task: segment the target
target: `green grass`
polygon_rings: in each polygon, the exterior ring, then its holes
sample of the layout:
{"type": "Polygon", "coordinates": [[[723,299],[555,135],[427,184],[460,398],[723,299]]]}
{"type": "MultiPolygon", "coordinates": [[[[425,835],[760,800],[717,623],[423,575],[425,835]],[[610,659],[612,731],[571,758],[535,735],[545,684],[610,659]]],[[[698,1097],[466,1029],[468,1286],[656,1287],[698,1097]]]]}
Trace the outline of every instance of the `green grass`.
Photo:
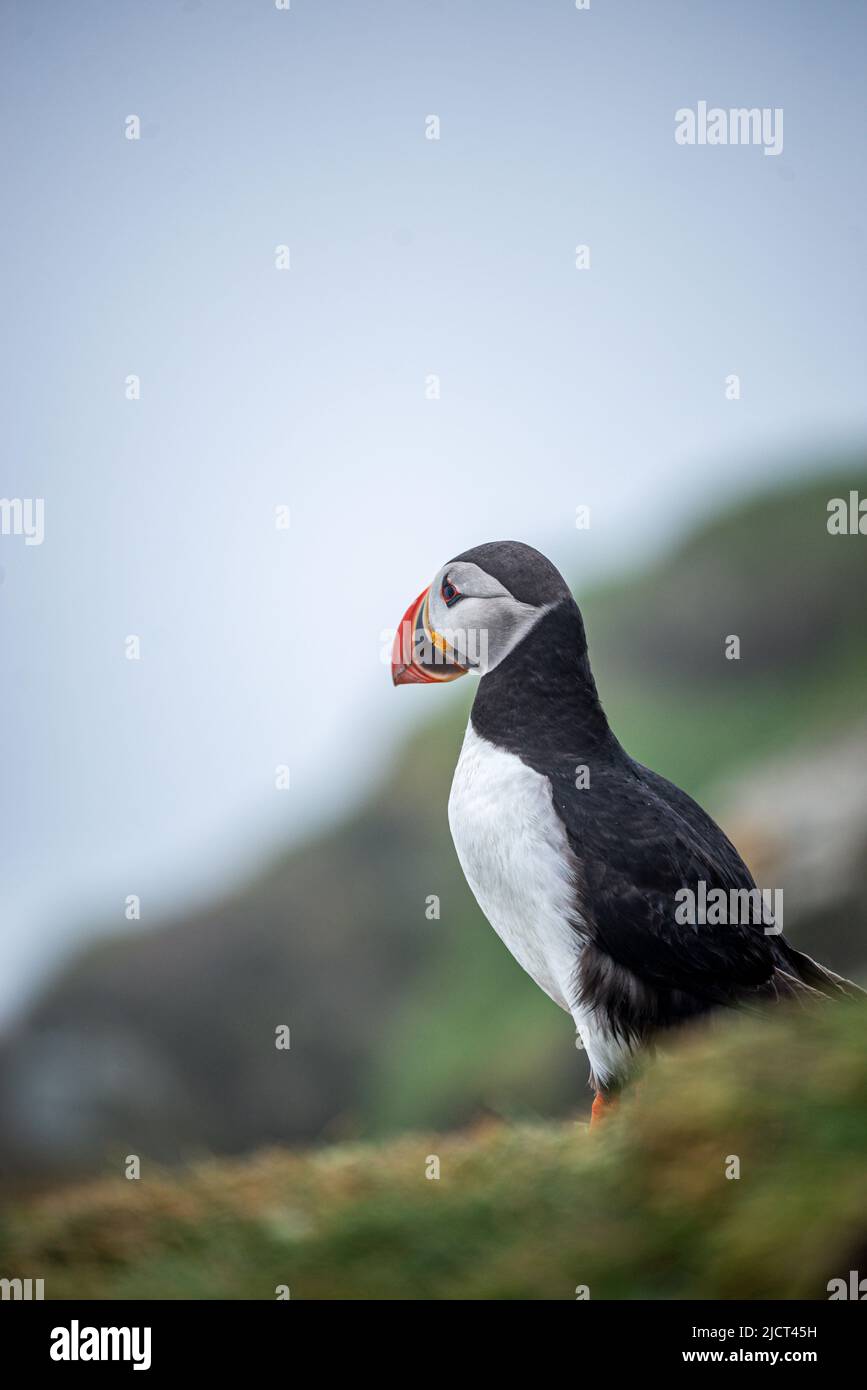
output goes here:
{"type": "Polygon", "coordinates": [[[846,1274],[867,1239],[867,1009],[849,1004],[735,1019],[683,1037],[654,1063],[605,1128],[591,1134],[582,1123],[487,1125],[458,1135],[413,1134],[384,1144],[360,1144],[302,1153],[271,1151],[244,1161],[206,1162],[179,1172],[145,1170],[139,1182],[117,1175],[21,1206],[0,1221],[0,1263],[8,1276],[44,1277],[48,1298],[274,1298],[277,1285],[288,1285],[294,1299],[572,1299],[579,1284],[597,1298],[827,1298],[827,1280],[846,1274]],[[429,1154],[440,1157],[440,1179],[424,1176],[429,1154]],[[725,1178],[731,1155],[740,1158],[740,1179],[725,1178]]]}

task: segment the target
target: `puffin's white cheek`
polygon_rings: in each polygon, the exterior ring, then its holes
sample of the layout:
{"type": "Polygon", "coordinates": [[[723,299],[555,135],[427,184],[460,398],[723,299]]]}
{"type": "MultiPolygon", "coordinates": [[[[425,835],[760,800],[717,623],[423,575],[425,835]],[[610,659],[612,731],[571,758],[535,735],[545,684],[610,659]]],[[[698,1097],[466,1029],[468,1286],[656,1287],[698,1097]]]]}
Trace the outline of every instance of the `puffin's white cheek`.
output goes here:
{"type": "Polygon", "coordinates": [[[461,663],[473,669],[487,669],[488,639],[488,629],[477,623],[468,623],[460,626],[455,620],[461,615],[455,613],[445,635],[461,663]]]}

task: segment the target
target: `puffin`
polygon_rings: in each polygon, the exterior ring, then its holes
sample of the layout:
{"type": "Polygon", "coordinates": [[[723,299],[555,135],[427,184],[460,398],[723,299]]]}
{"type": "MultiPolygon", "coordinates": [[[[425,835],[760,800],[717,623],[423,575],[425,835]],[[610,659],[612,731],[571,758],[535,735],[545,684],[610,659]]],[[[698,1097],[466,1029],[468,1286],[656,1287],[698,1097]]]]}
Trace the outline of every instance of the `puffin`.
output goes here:
{"type": "Polygon", "coordinates": [[[661,1034],[717,1010],[786,999],[863,995],[858,987],[791,946],[771,916],[748,868],[721,828],[686,792],[629,756],[608,724],[591,670],[583,617],[566,581],[546,556],[523,542],[505,541],[481,544],[451,559],[409,606],[395,635],[391,664],[393,684],[434,684],[474,673],[479,681],[451,787],[447,820],[465,878],[485,917],[526,973],[571,1017],[590,1065],[591,1127],[607,1117],[640,1058],[661,1034]],[[712,899],[727,911],[699,910],[712,899]]]}

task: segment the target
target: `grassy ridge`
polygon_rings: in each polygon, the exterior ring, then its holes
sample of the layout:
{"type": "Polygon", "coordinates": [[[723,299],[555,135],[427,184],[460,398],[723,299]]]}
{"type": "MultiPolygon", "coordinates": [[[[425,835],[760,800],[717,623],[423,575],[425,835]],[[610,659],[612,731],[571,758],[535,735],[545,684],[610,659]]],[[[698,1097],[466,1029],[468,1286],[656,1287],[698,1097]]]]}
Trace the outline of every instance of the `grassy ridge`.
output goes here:
{"type": "Polygon", "coordinates": [[[591,1298],[826,1298],[827,1281],[856,1267],[867,1241],[867,1009],[841,1005],[732,1020],[682,1038],[654,1063],[605,1129],[590,1134],[583,1124],[493,1125],[450,1137],[419,1134],[382,1144],[347,1145],[306,1153],[269,1151],[242,1162],[205,1162],[176,1173],[145,1170],[139,1182],[117,1176],[37,1201],[4,1216],[0,1229],[0,1262],[9,1275],[45,1277],[48,1298],[274,1298],[277,1285],[288,1285],[295,1299],[573,1299],[577,1285],[588,1285],[591,1298]],[[440,1158],[439,1180],[424,1176],[430,1155],[440,1158]],[[724,1176],[731,1155],[740,1158],[740,1179],[724,1176]]]}

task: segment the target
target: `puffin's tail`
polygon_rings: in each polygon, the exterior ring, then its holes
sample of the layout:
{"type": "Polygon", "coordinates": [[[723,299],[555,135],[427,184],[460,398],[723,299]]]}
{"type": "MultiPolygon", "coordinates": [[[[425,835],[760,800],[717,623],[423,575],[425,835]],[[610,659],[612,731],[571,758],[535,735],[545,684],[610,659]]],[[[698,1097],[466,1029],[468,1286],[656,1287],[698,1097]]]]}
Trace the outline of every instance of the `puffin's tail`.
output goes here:
{"type": "Polygon", "coordinates": [[[855,983],[837,974],[805,954],[793,948],[787,943],[780,943],[785,945],[786,965],[774,972],[785,992],[796,994],[811,993],[837,999],[843,998],[866,999],[867,992],[855,983]]]}

